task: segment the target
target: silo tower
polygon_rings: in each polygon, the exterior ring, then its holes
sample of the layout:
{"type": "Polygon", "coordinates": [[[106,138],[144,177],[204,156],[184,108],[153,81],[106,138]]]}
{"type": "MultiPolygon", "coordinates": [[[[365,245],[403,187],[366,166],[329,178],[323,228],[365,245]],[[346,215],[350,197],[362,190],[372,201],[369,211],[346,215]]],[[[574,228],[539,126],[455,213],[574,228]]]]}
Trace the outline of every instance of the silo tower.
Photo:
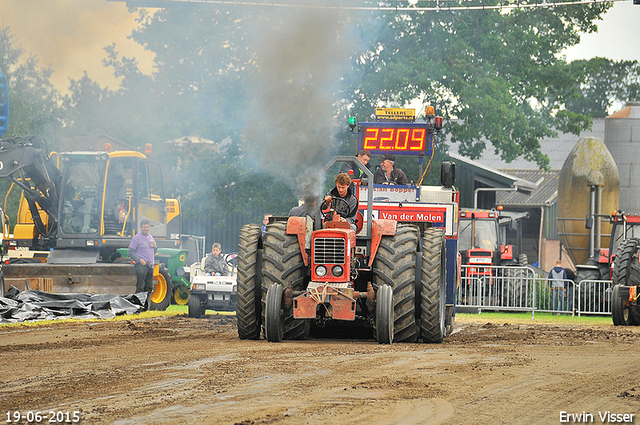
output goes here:
{"type": "Polygon", "coordinates": [[[620,209],[630,214],[640,214],[640,169],[640,102],[628,102],[622,110],[609,116],[605,120],[605,129],[604,142],[617,165],[620,179],[620,209]]]}

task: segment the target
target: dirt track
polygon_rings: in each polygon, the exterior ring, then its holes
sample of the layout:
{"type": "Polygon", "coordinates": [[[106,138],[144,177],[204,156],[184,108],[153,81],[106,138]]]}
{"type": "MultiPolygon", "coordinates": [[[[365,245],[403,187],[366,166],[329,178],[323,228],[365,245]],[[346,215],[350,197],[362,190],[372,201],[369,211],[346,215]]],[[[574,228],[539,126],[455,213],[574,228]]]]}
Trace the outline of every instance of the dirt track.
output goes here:
{"type": "Polygon", "coordinates": [[[441,345],[409,344],[379,345],[371,339],[328,339],[317,336],[307,341],[288,341],[277,344],[260,341],[240,341],[237,336],[234,316],[206,316],[203,320],[180,316],[139,320],[57,324],[40,327],[0,327],[1,356],[0,403],[5,422],[7,412],[43,411],[43,424],[51,417],[47,412],[79,412],[80,423],[151,424],[168,423],[283,424],[363,423],[372,424],[552,424],[561,423],[561,412],[593,414],[593,423],[602,423],[598,413],[633,414],[633,423],[640,423],[640,372],[639,361],[640,328],[561,326],[533,324],[457,323],[455,333],[441,345]]]}

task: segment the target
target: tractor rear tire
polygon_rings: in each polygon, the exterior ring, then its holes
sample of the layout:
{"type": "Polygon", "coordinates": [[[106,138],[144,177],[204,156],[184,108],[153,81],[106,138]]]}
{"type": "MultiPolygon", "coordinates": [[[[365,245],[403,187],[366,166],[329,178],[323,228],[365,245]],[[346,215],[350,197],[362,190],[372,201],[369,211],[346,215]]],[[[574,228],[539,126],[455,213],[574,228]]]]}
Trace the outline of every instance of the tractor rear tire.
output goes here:
{"type": "Polygon", "coordinates": [[[630,317],[631,317],[629,305],[629,291],[627,286],[623,290],[620,284],[616,284],[613,288],[611,301],[612,317],[614,326],[630,326],[630,317]]]}
{"type": "MultiPolygon", "coordinates": [[[[416,292],[415,288],[416,276],[416,265],[419,234],[416,226],[397,224],[395,236],[382,236],[380,244],[373,265],[373,273],[372,286],[376,291],[384,285],[389,285],[393,291],[393,299],[394,317],[393,324],[394,334],[392,340],[398,342],[416,342],[418,338],[418,331],[416,323],[416,292]]],[[[374,333],[378,335],[377,326],[374,321],[374,333]]]]}
{"type": "MultiPolygon", "coordinates": [[[[614,286],[614,290],[617,285],[628,286],[633,286],[640,285],[640,265],[638,262],[638,248],[640,244],[640,239],[634,238],[630,238],[625,241],[619,246],[614,263],[612,282],[614,286]]],[[[628,304],[628,292],[624,301],[624,309],[620,311],[621,305],[615,306],[620,303],[614,292],[612,295],[612,316],[614,325],[640,325],[640,319],[637,306],[628,304]],[[614,315],[614,307],[619,310],[614,315]]],[[[620,293],[620,287],[617,292],[620,293]]]]}
{"type": "Polygon", "coordinates": [[[389,285],[384,284],[378,288],[376,296],[376,315],[375,319],[376,325],[376,339],[379,344],[390,344],[393,342],[394,334],[394,314],[393,291],[389,285]]]}
{"type": "Polygon", "coordinates": [[[634,238],[630,238],[623,242],[618,249],[614,262],[614,266],[612,280],[612,284],[615,285],[632,286],[640,284],[640,266],[637,260],[637,252],[640,239],[634,238]]]}
{"type": "MultiPolygon", "coordinates": [[[[599,295],[596,287],[596,283],[591,282],[583,283],[583,281],[599,280],[603,280],[601,274],[600,270],[592,269],[581,269],[576,272],[576,283],[578,286],[580,293],[580,307],[581,311],[586,313],[604,311],[603,303],[599,295]]],[[[590,264],[588,260],[586,264],[590,264]]]]}
{"type": "Polygon", "coordinates": [[[200,295],[190,294],[188,302],[188,313],[189,317],[198,318],[202,317],[204,315],[205,311],[204,307],[203,307],[200,295]]]}
{"type": "Polygon", "coordinates": [[[527,288],[526,281],[527,273],[525,269],[519,268],[516,265],[511,268],[506,268],[502,269],[502,273],[501,280],[504,286],[501,295],[505,297],[503,301],[502,305],[506,307],[527,307],[527,288]]]}
{"type": "Polygon", "coordinates": [[[241,227],[239,238],[237,274],[237,289],[236,314],[239,339],[259,339],[261,328],[261,300],[262,296],[261,281],[262,255],[261,243],[262,233],[261,226],[254,224],[248,224],[241,227]]]}
{"type": "MultiPolygon", "coordinates": [[[[275,222],[268,225],[263,237],[262,292],[263,320],[266,320],[265,313],[267,292],[273,283],[281,285],[283,290],[291,284],[294,291],[302,291],[306,289],[308,271],[303,260],[297,236],[286,234],[286,222],[275,222]]],[[[289,309],[284,312],[284,339],[305,339],[309,337],[310,325],[309,320],[293,319],[293,309],[289,309]]]]}
{"type": "Polygon", "coordinates": [[[164,265],[160,263],[158,277],[154,276],[154,280],[158,279],[154,286],[154,290],[151,295],[150,304],[150,310],[156,310],[163,311],[167,309],[171,302],[171,298],[173,297],[173,286],[170,274],[164,265]]]}
{"type": "Polygon", "coordinates": [[[446,253],[444,233],[443,228],[427,228],[424,234],[422,256],[420,306],[420,331],[423,341],[429,343],[441,343],[446,335],[446,253]]]}
{"type": "Polygon", "coordinates": [[[270,285],[266,296],[265,317],[265,336],[268,341],[275,342],[281,342],[284,335],[284,327],[283,294],[282,285],[274,283],[270,285]]]}

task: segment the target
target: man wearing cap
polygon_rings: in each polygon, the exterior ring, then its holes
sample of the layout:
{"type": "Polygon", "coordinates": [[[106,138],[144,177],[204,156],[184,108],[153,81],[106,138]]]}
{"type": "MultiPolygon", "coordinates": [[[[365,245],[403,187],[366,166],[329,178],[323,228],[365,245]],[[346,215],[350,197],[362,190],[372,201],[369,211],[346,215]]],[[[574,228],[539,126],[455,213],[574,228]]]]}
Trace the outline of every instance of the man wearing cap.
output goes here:
{"type": "Polygon", "coordinates": [[[408,181],[404,172],[398,168],[394,168],[395,156],[390,154],[383,155],[381,164],[379,169],[377,169],[374,175],[374,184],[388,184],[407,185],[408,181]]]}

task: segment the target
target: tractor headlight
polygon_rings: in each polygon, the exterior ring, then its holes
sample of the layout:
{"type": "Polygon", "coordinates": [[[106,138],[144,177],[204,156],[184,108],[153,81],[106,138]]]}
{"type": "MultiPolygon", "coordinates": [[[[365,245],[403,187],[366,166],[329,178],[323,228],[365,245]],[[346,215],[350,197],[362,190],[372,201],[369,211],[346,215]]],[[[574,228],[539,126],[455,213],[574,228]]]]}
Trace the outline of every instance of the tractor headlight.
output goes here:
{"type": "Polygon", "coordinates": [[[333,276],[338,277],[342,276],[343,272],[343,270],[342,266],[337,265],[332,268],[332,272],[333,276]]]}
{"type": "Polygon", "coordinates": [[[206,284],[200,284],[194,283],[192,287],[193,290],[202,290],[202,291],[206,290],[206,284]]]}
{"type": "Polygon", "coordinates": [[[325,266],[318,266],[316,269],[316,275],[320,277],[324,277],[327,273],[327,270],[325,266]]]}

